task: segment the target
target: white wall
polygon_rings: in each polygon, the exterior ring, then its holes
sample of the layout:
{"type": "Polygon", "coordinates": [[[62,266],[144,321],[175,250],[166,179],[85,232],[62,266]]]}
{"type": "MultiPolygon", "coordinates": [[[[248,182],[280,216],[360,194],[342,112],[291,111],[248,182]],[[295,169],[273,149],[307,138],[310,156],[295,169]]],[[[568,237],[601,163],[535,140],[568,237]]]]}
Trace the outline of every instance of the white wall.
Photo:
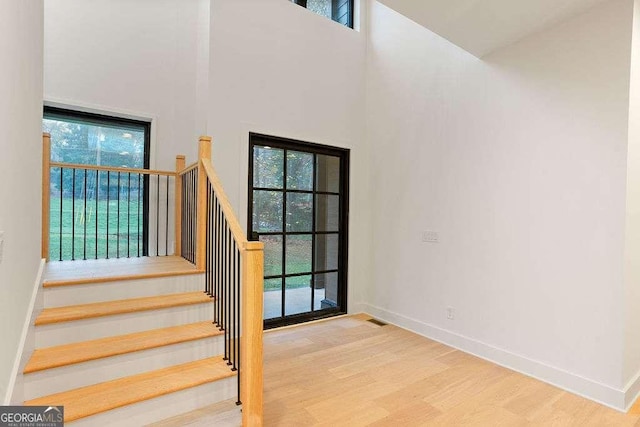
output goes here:
{"type": "Polygon", "coordinates": [[[614,0],[479,60],[377,2],[371,1],[367,75],[367,139],[371,145],[375,242],[373,260],[373,282],[367,290],[368,311],[617,407],[622,407],[623,313],[623,264],[632,0],[614,0]],[[440,231],[440,244],[421,243],[422,230],[440,231]],[[455,308],[455,320],[446,320],[447,306],[455,308]]]}
{"type": "Polygon", "coordinates": [[[240,215],[242,224],[246,225],[248,133],[252,131],[351,149],[350,247],[349,266],[350,308],[361,300],[360,290],[369,282],[369,248],[371,244],[369,200],[369,152],[364,140],[365,34],[349,29],[284,0],[213,0],[211,11],[211,58],[209,131],[214,137],[213,160],[232,203],[240,215]]]}
{"type": "Polygon", "coordinates": [[[94,107],[102,110],[127,113],[144,118],[154,118],[155,138],[152,154],[152,166],[172,170],[175,166],[175,155],[186,154],[188,163],[195,161],[197,153],[197,136],[206,133],[206,97],[207,85],[209,0],[92,0],[88,1],[66,0],[53,0],[45,2],[45,100],[52,100],[74,105],[94,107]]]}
{"type": "Polygon", "coordinates": [[[635,0],[634,5],[633,40],[632,45],[629,120],[629,136],[628,145],[626,202],[625,287],[625,353],[623,379],[630,389],[629,398],[629,404],[640,390],[640,331],[638,327],[640,323],[640,79],[640,0],[635,0]]]}
{"type": "Polygon", "coordinates": [[[0,230],[5,232],[3,258],[0,264],[0,369],[0,402],[4,402],[16,358],[25,320],[40,262],[41,163],[42,129],[42,91],[43,1],[1,0],[0,5],[0,127],[2,134],[0,145],[0,230]]]}

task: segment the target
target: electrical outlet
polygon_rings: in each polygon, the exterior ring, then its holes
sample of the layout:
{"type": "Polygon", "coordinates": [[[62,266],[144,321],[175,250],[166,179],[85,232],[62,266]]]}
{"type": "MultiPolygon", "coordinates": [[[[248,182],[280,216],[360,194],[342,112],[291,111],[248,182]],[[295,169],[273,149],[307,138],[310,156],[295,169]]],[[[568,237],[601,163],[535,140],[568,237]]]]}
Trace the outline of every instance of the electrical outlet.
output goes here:
{"type": "Polygon", "coordinates": [[[423,231],[422,236],[422,240],[423,242],[432,243],[438,243],[439,241],[439,236],[438,232],[434,231],[423,231]]]}
{"type": "Polygon", "coordinates": [[[454,320],[455,315],[455,311],[454,308],[449,306],[446,310],[447,315],[447,319],[450,320],[454,320]]]}

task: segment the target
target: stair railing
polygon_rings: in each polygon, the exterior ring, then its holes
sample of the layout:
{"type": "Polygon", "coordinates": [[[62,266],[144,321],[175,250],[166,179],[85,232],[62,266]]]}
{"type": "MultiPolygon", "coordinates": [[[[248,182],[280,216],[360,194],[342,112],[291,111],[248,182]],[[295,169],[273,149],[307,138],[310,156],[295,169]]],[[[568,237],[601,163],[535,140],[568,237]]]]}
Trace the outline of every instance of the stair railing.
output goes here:
{"type": "MultiPolygon", "coordinates": [[[[175,253],[181,256],[192,263],[197,265],[196,252],[198,231],[197,226],[199,161],[185,168],[185,157],[180,155],[176,157],[176,176],[175,203],[176,201],[175,214],[176,223],[175,230],[176,234],[175,239],[176,244],[175,253]]],[[[202,264],[197,268],[202,269],[202,264]]]]}
{"type": "MultiPolygon", "coordinates": [[[[170,189],[173,188],[174,210],[175,253],[195,264],[196,268],[205,273],[204,291],[214,299],[213,310],[214,323],[225,333],[225,358],[231,370],[237,371],[238,404],[242,404],[243,426],[261,426],[263,422],[263,301],[264,243],[248,241],[211,162],[211,137],[202,136],[199,141],[199,160],[195,163],[185,167],[185,156],[176,156],[176,171],[159,171],[50,162],[51,137],[46,132],[43,136],[42,257],[48,260],[51,254],[52,214],[51,193],[60,192],[59,238],[63,239],[65,223],[61,216],[70,203],[73,223],[76,213],[84,215],[84,223],[79,232],[82,237],[82,258],[99,257],[98,236],[101,232],[99,220],[94,217],[95,230],[88,230],[86,219],[89,205],[94,204],[96,214],[102,215],[102,225],[106,225],[106,258],[115,250],[107,248],[112,237],[117,240],[114,257],[142,255],[138,249],[149,243],[145,234],[133,254],[130,247],[121,254],[120,238],[126,229],[131,236],[131,198],[136,195],[136,231],[141,222],[139,208],[155,211],[155,253],[160,256],[161,238],[165,243],[164,255],[169,255],[170,189]],[[94,178],[94,188],[107,188],[102,198],[97,192],[93,197],[88,195],[90,180],[94,178]],[[87,237],[92,232],[96,239],[93,252],[87,252],[87,237]],[[70,175],[72,189],[65,189],[72,197],[63,202],[65,181],[70,175]],[[150,192],[150,206],[142,206],[143,191],[150,192]],[[127,204],[125,220],[121,221],[121,195],[127,204]],[[108,215],[113,202],[115,211],[115,220],[108,215]],[[99,209],[100,203],[106,203],[106,214],[99,209]],[[160,230],[164,224],[164,235],[160,230]]],[[[59,245],[60,259],[64,259],[62,243],[54,242],[59,245]]],[[[76,239],[73,235],[71,245],[75,246],[76,239]]],[[[74,247],[71,258],[77,253],[74,247]]]]}
{"type": "Polygon", "coordinates": [[[177,176],[176,172],[168,171],[51,162],[51,134],[43,133],[42,179],[42,258],[59,260],[98,259],[149,256],[167,256],[172,254],[170,231],[171,216],[170,201],[177,176]]]}
{"type": "Polygon", "coordinates": [[[243,426],[261,426],[263,418],[263,301],[264,243],[248,241],[211,162],[211,137],[202,136],[199,141],[199,161],[184,169],[184,159],[176,159],[179,193],[183,199],[180,203],[180,217],[183,222],[180,227],[181,236],[176,238],[182,245],[180,253],[187,259],[195,259],[196,268],[205,271],[204,291],[214,299],[213,312],[214,323],[224,332],[225,340],[224,359],[232,370],[237,371],[238,404],[242,404],[243,426]]]}

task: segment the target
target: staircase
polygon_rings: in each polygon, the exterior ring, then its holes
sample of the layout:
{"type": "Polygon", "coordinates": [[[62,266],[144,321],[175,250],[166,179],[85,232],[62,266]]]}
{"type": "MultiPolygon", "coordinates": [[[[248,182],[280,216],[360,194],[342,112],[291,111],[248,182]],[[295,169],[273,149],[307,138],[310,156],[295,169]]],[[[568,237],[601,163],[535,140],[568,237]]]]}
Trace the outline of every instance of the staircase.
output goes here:
{"type": "MultiPolygon", "coordinates": [[[[25,405],[65,405],[65,421],[78,425],[142,425],[161,420],[220,401],[237,398],[237,376],[223,359],[224,349],[224,334],[211,320],[213,299],[202,291],[203,276],[184,260],[184,270],[157,278],[130,276],[124,277],[106,276],[81,279],[75,274],[66,280],[45,280],[43,287],[45,307],[36,320],[36,349],[24,370],[25,405]]],[[[96,261],[75,261],[77,271],[90,270],[96,261]]],[[[128,260],[115,260],[111,262],[116,272],[119,266],[132,263],[128,260]]],[[[48,266],[52,271],[61,264],[48,266]]]]}
{"type": "Polygon", "coordinates": [[[199,160],[191,166],[185,166],[184,156],[176,156],[176,171],[156,171],[54,163],[49,161],[50,136],[44,133],[42,257],[49,261],[57,246],[59,262],[48,262],[43,283],[44,308],[35,319],[35,349],[23,371],[24,404],[43,406],[64,406],[64,421],[76,426],[139,426],[163,420],[220,402],[236,402],[243,407],[237,425],[262,426],[262,358],[263,244],[247,240],[211,163],[211,137],[200,137],[199,160]],[[61,190],[57,208],[50,204],[51,176],[58,174],[60,190],[63,185],[63,169],[73,177],[70,223],[74,224],[75,206],[85,211],[89,205],[96,208],[94,225],[71,228],[71,252],[63,252],[63,197],[68,197],[61,190]],[[139,231],[131,241],[131,193],[141,195],[143,182],[147,192],[154,192],[155,210],[150,208],[149,220],[156,227],[141,241],[139,231]],[[106,224],[106,233],[98,228],[98,196],[88,199],[87,184],[92,175],[97,187],[101,175],[107,179],[107,209],[99,213],[106,224]],[[109,215],[110,175],[116,180],[117,207],[114,220],[109,215]],[[153,248],[154,239],[156,257],[140,257],[140,247],[153,248]],[[99,259],[98,238],[104,235],[106,259],[99,259]],[[175,235],[175,255],[168,255],[171,230],[175,235]],[[125,218],[121,217],[121,194],[126,195],[125,218]],[[83,185],[84,191],[76,192],[76,176],[83,185]],[[158,256],[160,242],[164,242],[164,256],[158,256]],[[50,223],[54,212],[59,214],[55,223],[50,223]]]}

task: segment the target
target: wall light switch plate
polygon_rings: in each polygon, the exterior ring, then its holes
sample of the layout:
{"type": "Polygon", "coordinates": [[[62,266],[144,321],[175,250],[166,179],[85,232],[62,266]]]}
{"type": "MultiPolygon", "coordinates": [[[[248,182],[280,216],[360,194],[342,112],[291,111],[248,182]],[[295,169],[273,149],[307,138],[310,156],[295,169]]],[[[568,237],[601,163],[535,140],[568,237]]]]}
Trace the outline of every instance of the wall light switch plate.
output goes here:
{"type": "Polygon", "coordinates": [[[422,241],[424,242],[433,243],[438,243],[439,241],[439,236],[438,232],[434,231],[423,231],[422,237],[422,241]]]}

